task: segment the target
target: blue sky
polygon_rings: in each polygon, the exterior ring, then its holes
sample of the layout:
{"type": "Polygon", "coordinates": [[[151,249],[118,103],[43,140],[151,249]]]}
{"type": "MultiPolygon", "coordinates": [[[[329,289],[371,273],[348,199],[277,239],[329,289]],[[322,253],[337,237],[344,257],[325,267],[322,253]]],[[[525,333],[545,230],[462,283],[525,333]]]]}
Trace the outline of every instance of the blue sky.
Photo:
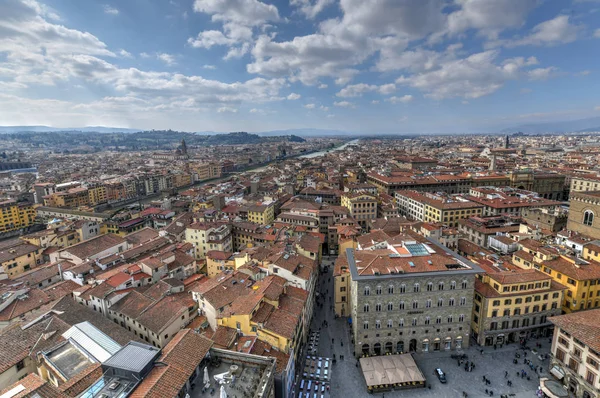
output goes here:
{"type": "Polygon", "coordinates": [[[364,133],[441,133],[488,132],[514,125],[600,116],[600,0],[120,0],[116,1],[4,0],[0,2],[0,125],[47,125],[67,127],[96,125],[193,131],[262,131],[293,128],[322,128],[364,133]]]}

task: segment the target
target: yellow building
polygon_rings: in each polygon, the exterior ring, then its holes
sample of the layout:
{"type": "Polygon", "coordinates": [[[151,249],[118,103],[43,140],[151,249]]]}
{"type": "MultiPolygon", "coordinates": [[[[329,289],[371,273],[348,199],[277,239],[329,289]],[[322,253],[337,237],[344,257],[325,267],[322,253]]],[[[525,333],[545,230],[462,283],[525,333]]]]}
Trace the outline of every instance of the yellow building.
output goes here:
{"type": "Polygon", "coordinates": [[[42,263],[41,248],[19,239],[16,239],[0,243],[0,279],[13,278],[21,274],[34,268],[38,265],[42,263]]]}
{"type": "Polygon", "coordinates": [[[231,226],[227,224],[209,223],[193,223],[186,228],[185,237],[186,242],[193,244],[195,251],[195,257],[197,261],[205,258],[207,252],[214,250],[227,252],[231,252],[233,243],[232,239],[231,226]]]}
{"type": "Polygon", "coordinates": [[[95,186],[90,186],[87,191],[88,195],[88,199],[89,205],[93,206],[97,205],[101,203],[106,203],[108,199],[107,196],[107,188],[103,185],[99,185],[95,186]]]}
{"type": "MultiPolygon", "coordinates": [[[[569,313],[578,310],[600,308],[600,263],[590,260],[561,255],[544,247],[538,242],[527,239],[518,243],[520,249],[513,254],[513,263],[523,268],[535,268],[550,276],[555,281],[564,285],[567,289],[563,298],[562,307],[563,313],[569,313]]],[[[598,252],[594,249],[594,245],[590,245],[583,257],[597,258],[598,252]]]]}
{"type": "Polygon", "coordinates": [[[50,195],[44,197],[44,202],[45,206],[63,208],[61,207],[76,208],[90,205],[88,190],[85,188],[79,187],[70,189],[64,192],[57,192],[50,195]]]}
{"type": "Polygon", "coordinates": [[[263,203],[263,204],[248,206],[248,221],[263,225],[268,225],[272,223],[275,219],[274,208],[274,203],[263,203]]]}
{"type": "Polygon", "coordinates": [[[351,315],[350,307],[351,299],[350,297],[351,293],[350,284],[351,280],[346,257],[345,252],[340,251],[341,255],[337,257],[334,267],[334,273],[333,271],[334,280],[335,314],[340,317],[346,317],[351,315]]]}
{"type": "Polygon", "coordinates": [[[483,210],[483,205],[466,200],[443,194],[434,194],[425,192],[409,191],[400,191],[394,194],[401,214],[415,220],[433,223],[441,223],[450,227],[457,227],[459,220],[481,215],[483,210]]]}
{"type": "Polygon", "coordinates": [[[192,178],[191,174],[186,173],[182,173],[180,174],[175,174],[174,177],[174,183],[175,187],[182,187],[187,186],[192,184],[192,178]]]}
{"type": "Polygon", "coordinates": [[[260,340],[265,342],[282,352],[289,354],[294,350],[294,354],[298,355],[296,348],[302,339],[306,300],[308,296],[307,292],[301,289],[285,285],[285,280],[277,276],[270,276],[254,284],[252,293],[238,297],[230,306],[217,316],[217,325],[223,326],[238,330],[243,336],[255,336],[260,340]]]}
{"type": "Polygon", "coordinates": [[[196,175],[196,180],[199,181],[215,178],[221,177],[221,168],[219,164],[210,162],[212,163],[207,163],[195,164],[191,166],[196,175]]]}
{"type": "Polygon", "coordinates": [[[13,200],[8,200],[0,202],[0,209],[1,213],[0,222],[0,233],[8,232],[17,230],[31,226],[34,222],[35,218],[35,210],[32,204],[27,202],[19,203],[13,200]]]}
{"type": "Polygon", "coordinates": [[[213,250],[206,253],[206,258],[207,274],[210,279],[214,277],[223,271],[227,270],[232,271],[236,270],[250,261],[250,256],[246,253],[235,254],[228,252],[213,250]]]}
{"type": "Polygon", "coordinates": [[[358,192],[346,192],[341,197],[341,206],[346,207],[349,211],[351,216],[362,226],[366,225],[367,221],[377,219],[377,204],[378,206],[377,196],[369,193],[357,191],[358,192]]]}
{"type": "Polygon", "coordinates": [[[33,245],[38,246],[41,248],[56,247],[60,249],[82,242],[80,233],[76,230],[56,228],[50,228],[30,234],[28,234],[20,237],[20,239],[33,245]]]}
{"type": "Polygon", "coordinates": [[[482,266],[488,273],[479,275],[475,282],[475,289],[473,311],[471,323],[472,336],[477,340],[479,345],[501,345],[506,343],[517,342],[530,337],[546,337],[551,335],[552,324],[546,319],[561,313],[561,304],[566,287],[556,282],[549,276],[540,271],[533,269],[527,270],[523,269],[499,271],[492,266],[482,266]]]}

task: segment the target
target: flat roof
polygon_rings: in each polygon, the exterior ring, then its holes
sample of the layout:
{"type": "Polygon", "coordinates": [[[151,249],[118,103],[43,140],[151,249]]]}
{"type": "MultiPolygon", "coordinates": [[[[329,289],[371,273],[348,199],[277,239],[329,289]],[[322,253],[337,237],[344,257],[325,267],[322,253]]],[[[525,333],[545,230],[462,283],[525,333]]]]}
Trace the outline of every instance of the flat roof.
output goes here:
{"type": "MultiPolygon", "coordinates": [[[[391,273],[375,275],[364,275],[359,274],[354,255],[354,249],[350,248],[346,249],[346,255],[352,280],[375,280],[385,278],[404,278],[424,276],[430,276],[433,272],[437,275],[475,274],[484,272],[478,265],[459,255],[432,239],[425,238],[433,246],[437,253],[443,252],[445,254],[456,259],[461,267],[444,270],[434,269],[423,272],[413,272],[391,273]]],[[[415,261],[421,263],[422,258],[426,260],[429,256],[416,256],[411,258],[393,257],[390,258],[390,263],[395,259],[411,260],[414,264],[415,261]]],[[[376,251],[368,250],[364,250],[364,252],[371,253],[376,253],[376,251]]]]}
{"type": "Polygon", "coordinates": [[[377,356],[360,358],[360,364],[365,381],[368,387],[392,385],[403,383],[415,383],[422,384],[426,380],[423,374],[416,364],[411,354],[398,354],[394,355],[377,356]]]}
{"type": "Polygon", "coordinates": [[[139,373],[148,365],[148,363],[153,361],[160,351],[158,348],[137,342],[132,341],[123,347],[103,364],[107,366],[139,373]]]}

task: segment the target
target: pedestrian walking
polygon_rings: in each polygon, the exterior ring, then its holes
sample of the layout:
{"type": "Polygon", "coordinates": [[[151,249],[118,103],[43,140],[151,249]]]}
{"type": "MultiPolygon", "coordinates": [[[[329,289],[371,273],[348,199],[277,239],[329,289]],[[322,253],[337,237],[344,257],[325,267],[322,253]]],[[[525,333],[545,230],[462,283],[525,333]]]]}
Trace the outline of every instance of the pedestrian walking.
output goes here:
{"type": "Polygon", "coordinates": [[[508,376],[508,371],[505,371],[505,378],[509,377],[508,376]]]}

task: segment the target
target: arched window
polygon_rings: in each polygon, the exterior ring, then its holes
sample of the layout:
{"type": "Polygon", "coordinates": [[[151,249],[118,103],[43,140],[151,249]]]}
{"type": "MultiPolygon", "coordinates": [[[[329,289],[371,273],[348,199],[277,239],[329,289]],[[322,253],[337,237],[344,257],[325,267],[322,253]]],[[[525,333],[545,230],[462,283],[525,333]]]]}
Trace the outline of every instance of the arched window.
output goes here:
{"type": "Polygon", "coordinates": [[[587,226],[592,226],[594,218],[594,213],[590,210],[588,210],[584,212],[583,224],[587,226]]]}
{"type": "Polygon", "coordinates": [[[394,292],[394,287],[393,285],[389,285],[388,288],[388,294],[393,294],[394,292]]]}
{"type": "Polygon", "coordinates": [[[382,293],[382,288],[379,284],[376,288],[376,293],[377,295],[381,295],[382,293]]]}
{"type": "Polygon", "coordinates": [[[368,286],[364,288],[364,295],[366,296],[370,295],[370,289],[368,286]]]}
{"type": "Polygon", "coordinates": [[[388,308],[387,306],[388,311],[392,311],[393,309],[393,303],[389,302],[391,303],[388,303],[388,308]]]}
{"type": "Polygon", "coordinates": [[[399,304],[399,308],[400,310],[404,310],[405,309],[405,305],[404,301],[401,301],[399,304]]]}
{"type": "Polygon", "coordinates": [[[382,305],[379,303],[377,303],[375,307],[375,311],[377,312],[381,312],[382,308],[382,305]]]}
{"type": "Polygon", "coordinates": [[[405,293],[406,289],[406,285],[405,284],[401,284],[400,289],[400,293],[405,293]]]}
{"type": "Polygon", "coordinates": [[[363,308],[364,312],[369,312],[369,305],[367,304],[365,304],[363,308]]]}

